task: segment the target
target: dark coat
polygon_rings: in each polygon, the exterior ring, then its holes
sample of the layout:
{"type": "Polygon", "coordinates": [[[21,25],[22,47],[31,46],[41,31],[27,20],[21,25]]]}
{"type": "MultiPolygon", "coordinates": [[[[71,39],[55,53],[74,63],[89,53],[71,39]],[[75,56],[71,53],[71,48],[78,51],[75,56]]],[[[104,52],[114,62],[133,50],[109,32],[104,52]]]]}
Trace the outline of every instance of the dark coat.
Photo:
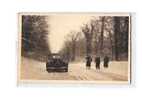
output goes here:
{"type": "Polygon", "coordinates": [[[96,57],[95,60],[96,65],[96,69],[100,69],[100,57],[96,57]]]}
{"type": "Polygon", "coordinates": [[[90,67],[91,66],[92,58],[90,57],[86,57],[86,66],[90,67]]]}
{"type": "Polygon", "coordinates": [[[104,67],[108,67],[109,59],[109,57],[105,56],[104,61],[104,67]]]}

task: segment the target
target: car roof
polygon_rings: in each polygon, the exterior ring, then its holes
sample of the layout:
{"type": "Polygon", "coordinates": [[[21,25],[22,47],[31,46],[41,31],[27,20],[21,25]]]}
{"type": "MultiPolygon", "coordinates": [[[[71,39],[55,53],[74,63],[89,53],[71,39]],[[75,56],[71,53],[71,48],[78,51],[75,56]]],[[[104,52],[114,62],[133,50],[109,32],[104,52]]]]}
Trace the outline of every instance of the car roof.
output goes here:
{"type": "Polygon", "coordinates": [[[51,53],[53,54],[49,54],[49,56],[55,56],[53,55],[57,56],[56,55],[60,56],[60,54],[58,53],[51,53]]]}

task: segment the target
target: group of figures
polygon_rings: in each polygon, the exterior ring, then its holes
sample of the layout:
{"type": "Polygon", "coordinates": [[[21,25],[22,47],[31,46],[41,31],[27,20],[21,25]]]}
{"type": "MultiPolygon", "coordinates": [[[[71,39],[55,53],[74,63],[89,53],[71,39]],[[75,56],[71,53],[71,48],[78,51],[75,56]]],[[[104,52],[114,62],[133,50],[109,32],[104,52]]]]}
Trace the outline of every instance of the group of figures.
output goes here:
{"type": "MultiPolygon", "coordinates": [[[[91,56],[87,56],[86,59],[86,68],[89,69],[91,68],[92,57],[91,56]]],[[[96,69],[100,70],[98,69],[100,69],[100,64],[101,62],[100,57],[95,57],[94,63],[95,61],[96,69]]],[[[108,68],[109,61],[109,57],[107,56],[105,56],[103,60],[103,64],[104,68],[108,68]]]]}

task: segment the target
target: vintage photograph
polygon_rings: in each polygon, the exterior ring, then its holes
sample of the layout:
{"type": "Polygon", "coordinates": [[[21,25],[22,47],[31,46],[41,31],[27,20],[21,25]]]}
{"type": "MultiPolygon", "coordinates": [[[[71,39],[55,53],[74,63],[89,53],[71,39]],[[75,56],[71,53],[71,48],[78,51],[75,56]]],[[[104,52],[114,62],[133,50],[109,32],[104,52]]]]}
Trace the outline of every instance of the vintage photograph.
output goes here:
{"type": "Polygon", "coordinates": [[[41,81],[46,83],[50,82],[75,83],[109,83],[113,84],[118,83],[131,84],[131,17],[130,13],[95,13],[91,12],[91,13],[84,12],[80,13],[66,12],[64,13],[18,13],[18,52],[18,82],[25,82],[27,81],[37,83],[41,81]]]}

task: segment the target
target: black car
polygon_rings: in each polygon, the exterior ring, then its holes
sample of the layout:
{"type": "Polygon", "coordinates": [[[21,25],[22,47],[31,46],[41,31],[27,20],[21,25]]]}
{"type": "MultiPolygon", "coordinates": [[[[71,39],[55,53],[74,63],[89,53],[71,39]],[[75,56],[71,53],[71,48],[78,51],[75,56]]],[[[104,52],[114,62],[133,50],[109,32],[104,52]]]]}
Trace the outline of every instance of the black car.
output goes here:
{"type": "Polygon", "coordinates": [[[64,60],[63,59],[59,54],[52,54],[48,57],[48,61],[46,63],[46,70],[49,72],[68,72],[68,62],[64,60]]]}

